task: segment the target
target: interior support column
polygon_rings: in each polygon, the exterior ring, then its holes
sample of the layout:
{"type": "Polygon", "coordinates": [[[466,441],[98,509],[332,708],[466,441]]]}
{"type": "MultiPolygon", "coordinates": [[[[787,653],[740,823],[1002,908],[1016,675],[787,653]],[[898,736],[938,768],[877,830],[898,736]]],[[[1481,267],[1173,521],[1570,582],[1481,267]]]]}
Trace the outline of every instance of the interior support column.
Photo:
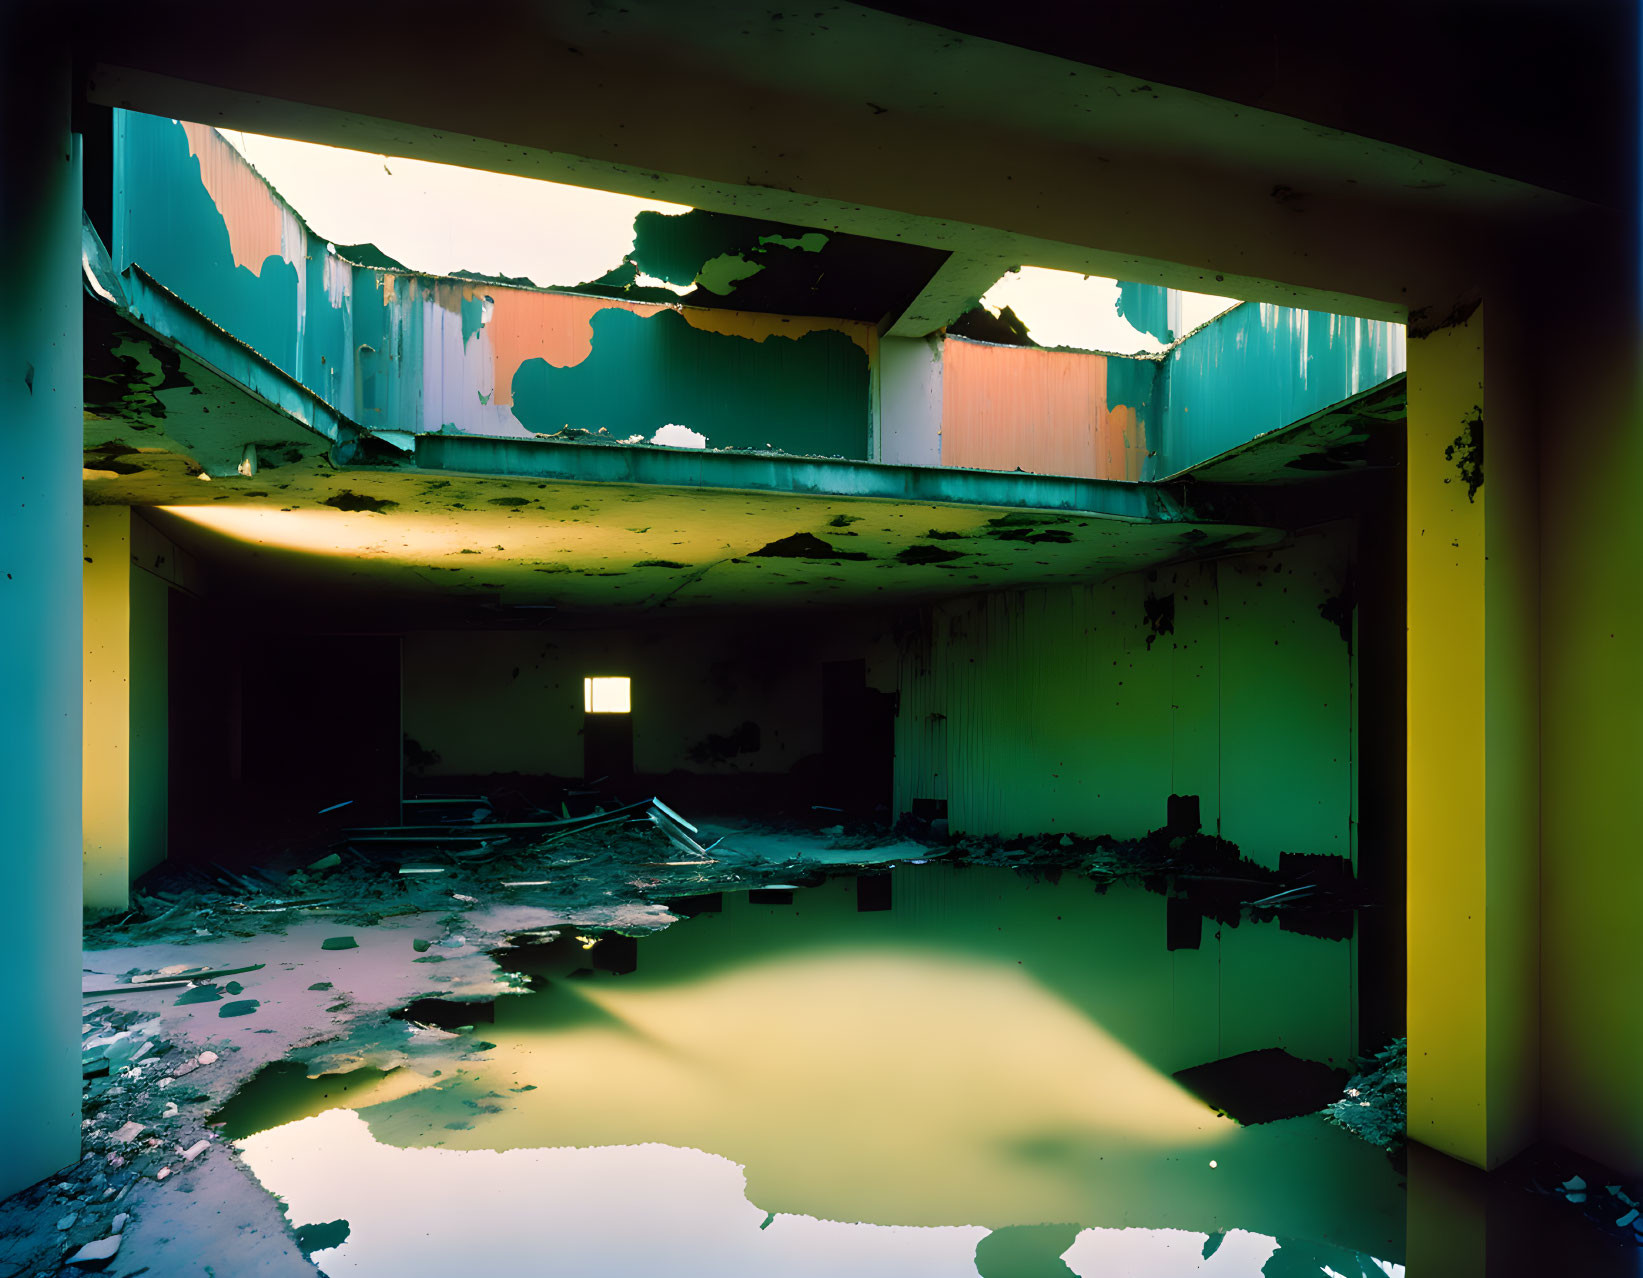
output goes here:
{"type": "Polygon", "coordinates": [[[0,810],[8,823],[0,860],[0,898],[10,909],[6,949],[10,972],[0,987],[0,1017],[10,1045],[0,1056],[0,1198],[42,1178],[79,1157],[81,596],[82,311],[80,268],[81,195],[78,142],[71,130],[71,74],[67,40],[60,31],[28,29],[36,19],[19,13],[0,19],[0,274],[7,286],[0,322],[0,756],[0,810]]]}
{"type": "Polygon", "coordinates": [[[100,911],[125,910],[129,905],[132,783],[132,719],[131,512],[127,506],[86,506],[83,515],[83,783],[83,888],[85,908],[100,911]]]}
{"type": "MultiPolygon", "coordinates": [[[[1485,306],[1468,317],[1409,340],[1407,567],[1407,711],[1409,1135],[1415,1140],[1479,1167],[1492,1168],[1520,1151],[1534,1136],[1538,1079],[1538,582],[1533,454],[1527,443],[1528,411],[1515,383],[1509,340],[1492,341],[1485,371],[1485,306]]],[[[1491,321],[1491,334],[1507,334],[1509,313],[1503,304],[1491,321]]]]}

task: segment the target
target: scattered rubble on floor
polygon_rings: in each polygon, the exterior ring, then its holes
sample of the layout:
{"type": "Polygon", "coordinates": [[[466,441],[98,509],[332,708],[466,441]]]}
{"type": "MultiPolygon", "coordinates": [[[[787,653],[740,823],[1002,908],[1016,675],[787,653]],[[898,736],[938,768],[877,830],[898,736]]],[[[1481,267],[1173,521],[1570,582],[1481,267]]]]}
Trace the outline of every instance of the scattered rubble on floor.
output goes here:
{"type": "MultiPolygon", "coordinates": [[[[324,856],[305,848],[292,868],[168,867],[146,890],[134,893],[131,912],[87,925],[90,946],[163,938],[260,935],[306,917],[365,928],[394,915],[500,904],[566,908],[628,899],[662,902],[699,893],[791,886],[858,867],[946,858],[950,863],[1005,867],[1052,880],[1065,873],[1086,875],[1098,886],[1129,880],[1175,897],[1192,913],[1235,926],[1242,917],[1279,918],[1285,928],[1320,935],[1351,935],[1353,911],[1367,904],[1344,860],[1301,856],[1275,870],[1242,858],[1236,845],[1192,828],[1162,827],[1139,839],[1048,834],[1012,837],[950,835],[946,821],[904,817],[892,831],[876,824],[836,822],[819,830],[773,824],[737,826],[720,833],[699,828],[659,799],[552,816],[535,808],[516,821],[484,796],[466,796],[450,805],[423,807],[420,814],[445,817],[425,825],[344,829],[324,856]]],[[[210,974],[180,971],[148,976],[197,987],[210,974]]],[[[326,948],[346,947],[352,938],[344,934],[325,939],[326,948]]],[[[818,804],[821,820],[834,811],[818,804]]]]}
{"type": "MultiPolygon", "coordinates": [[[[72,1267],[64,1272],[94,1272],[109,1266],[120,1252],[132,1215],[130,1199],[143,1182],[159,1182],[202,1160],[215,1145],[215,1134],[206,1125],[211,1110],[190,1076],[219,1060],[215,1052],[192,1054],[161,1034],[161,1018],[154,1013],[92,1002],[83,1011],[81,1064],[83,1079],[81,1160],[6,1204],[7,1223],[0,1231],[0,1269],[7,1273],[57,1272],[59,1264],[72,1267]],[[51,1220],[49,1232],[40,1224],[30,1231],[22,1222],[51,1220]]],[[[131,983],[152,990],[169,986],[168,973],[135,973],[131,983]]]]}
{"type": "Polygon", "coordinates": [[[1566,1205],[1612,1240],[1632,1247],[1643,1248],[1643,1186],[1590,1161],[1558,1149],[1543,1148],[1532,1153],[1518,1171],[1532,1192],[1566,1205]]]}

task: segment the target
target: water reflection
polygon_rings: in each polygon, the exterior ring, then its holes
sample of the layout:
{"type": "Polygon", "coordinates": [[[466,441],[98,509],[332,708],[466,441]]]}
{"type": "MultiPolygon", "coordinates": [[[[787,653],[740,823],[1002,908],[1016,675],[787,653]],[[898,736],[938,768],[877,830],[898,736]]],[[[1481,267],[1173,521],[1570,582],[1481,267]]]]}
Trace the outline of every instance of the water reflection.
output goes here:
{"type": "Polygon", "coordinates": [[[1088,882],[1034,883],[1010,873],[930,866],[896,871],[891,911],[858,912],[851,879],[797,892],[793,905],[756,905],[741,897],[638,942],[626,975],[586,970],[592,950],[570,933],[504,958],[534,978],[535,993],[499,1000],[464,1059],[437,1072],[414,1059],[356,1102],[244,1139],[245,1159],[300,1223],[348,1219],[348,1240],[314,1258],[331,1275],[415,1274],[517,1263],[543,1273],[996,1275],[1259,1274],[1283,1238],[1284,1273],[1393,1273],[1367,1256],[1400,1257],[1403,1205],[1396,1175],[1379,1153],[1314,1116],[1239,1128],[1173,1082],[1172,1071],[1261,1046],[1339,1062],[1351,1054],[1353,943],[1285,934],[1274,923],[1206,930],[1203,949],[1167,951],[1163,898],[1129,887],[1098,895],[1088,882]]]}

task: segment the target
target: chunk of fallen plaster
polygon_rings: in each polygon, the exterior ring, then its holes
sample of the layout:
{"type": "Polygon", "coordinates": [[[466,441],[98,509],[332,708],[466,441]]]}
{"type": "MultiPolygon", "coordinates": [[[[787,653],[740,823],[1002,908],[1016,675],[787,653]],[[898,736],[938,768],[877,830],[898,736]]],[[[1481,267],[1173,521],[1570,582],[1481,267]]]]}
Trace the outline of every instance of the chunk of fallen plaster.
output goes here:
{"type": "Polygon", "coordinates": [[[219,1010],[218,1014],[220,1018],[243,1016],[255,1013],[260,1008],[260,1002],[255,999],[245,999],[225,1003],[219,1010]]]}
{"type": "Polygon", "coordinates": [[[198,1055],[197,1060],[200,1065],[207,1065],[215,1063],[218,1059],[218,1055],[214,1052],[210,1051],[204,1051],[198,1055]]]}
{"type": "Polygon", "coordinates": [[[144,1125],[133,1121],[129,1121],[112,1134],[115,1141],[123,1144],[130,1142],[147,1129],[144,1125]]]}
{"type": "Polygon", "coordinates": [[[67,1259],[67,1264],[88,1268],[99,1268],[106,1265],[113,1260],[119,1250],[123,1236],[116,1234],[86,1244],[67,1259]]]}
{"type": "Polygon", "coordinates": [[[191,1162],[210,1147],[210,1140],[202,1139],[185,1150],[179,1147],[179,1152],[184,1160],[191,1162]]]}
{"type": "Polygon", "coordinates": [[[344,950],[357,948],[357,942],[352,935],[341,936],[328,938],[322,942],[321,950],[344,950]]]}
{"type": "Polygon", "coordinates": [[[111,1224],[111,1233],[120,1235],[129,1219],[129,1214],[123,1212],[115,1215],[111,1224]]]}

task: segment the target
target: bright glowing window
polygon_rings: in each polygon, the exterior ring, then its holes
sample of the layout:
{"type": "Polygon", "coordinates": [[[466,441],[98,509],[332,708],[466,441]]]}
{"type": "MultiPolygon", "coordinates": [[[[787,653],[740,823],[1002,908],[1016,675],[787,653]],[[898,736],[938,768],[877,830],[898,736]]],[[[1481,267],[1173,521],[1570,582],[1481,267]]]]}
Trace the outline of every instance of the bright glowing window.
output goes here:
{"type": "Polygon", "coordinates": [[[629,713],[631,708],[630,681],[629,677],[585,677],[584,682],[584,708],[587,713],[629,713]]]}

